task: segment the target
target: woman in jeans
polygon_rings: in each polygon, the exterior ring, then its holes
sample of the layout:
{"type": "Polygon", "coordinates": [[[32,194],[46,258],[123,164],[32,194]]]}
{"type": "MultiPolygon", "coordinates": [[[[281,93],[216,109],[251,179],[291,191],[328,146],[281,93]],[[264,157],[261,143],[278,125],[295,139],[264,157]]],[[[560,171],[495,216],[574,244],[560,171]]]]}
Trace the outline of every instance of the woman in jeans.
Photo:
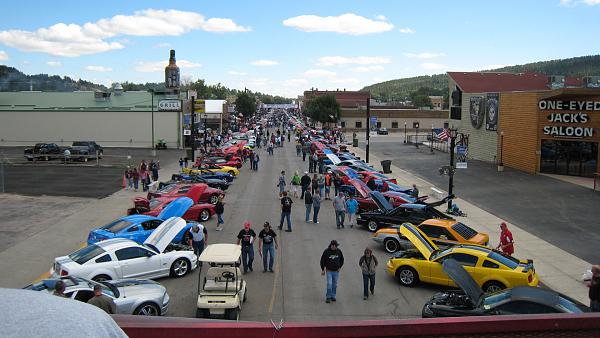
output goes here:
{"type": "Polygon", "coordinates": [[[306,223],[309,223],[310,221],[310,216],[311,210],[313,206],[313,198],[311,193],[308,189],[305,193],[305,198],[304,196],[306,211],[306,215],[305,219],[306,223]]]}
{"type": "Polygon", "coordinates": [[[361,267],[363,278],[363,299],[367,300],[369,295],[368,293],[369,289],[373,296],[374,292],[375,278],[376,268],[378,264],[376,257],[372,254],[372,250],[369,248],[365,248],[363,256],[359,260],[359,266],[361,267]]]}
{"type": "Polygon", "coordinates": [[[313,197],[313,203],[312,201],[313,211],[313,223],[318,224],[318,215],[320,208],[321,201],[321,197],[317,194],[316,193],[313,197]]]}

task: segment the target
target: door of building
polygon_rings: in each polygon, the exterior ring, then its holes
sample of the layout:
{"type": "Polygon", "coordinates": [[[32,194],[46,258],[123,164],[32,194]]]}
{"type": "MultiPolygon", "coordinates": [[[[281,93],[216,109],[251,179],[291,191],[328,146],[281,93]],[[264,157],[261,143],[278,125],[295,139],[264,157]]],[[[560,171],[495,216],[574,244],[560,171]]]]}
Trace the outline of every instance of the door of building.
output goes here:
{"type": "Polygon", "coordinates": [[[577,176],[592,177],[597,170],[598,148],[598,142],[569,141],[541,140],[541,155],[540,172],[544,173],[564,175],[577,176]]]}

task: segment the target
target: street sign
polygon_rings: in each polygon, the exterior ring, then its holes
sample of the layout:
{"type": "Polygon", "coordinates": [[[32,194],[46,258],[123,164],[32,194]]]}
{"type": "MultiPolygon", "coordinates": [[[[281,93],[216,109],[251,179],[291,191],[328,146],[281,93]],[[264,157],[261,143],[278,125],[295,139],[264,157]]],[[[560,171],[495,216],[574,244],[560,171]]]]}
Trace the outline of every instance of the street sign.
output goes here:
{"type": "Polygon", "coordinates": [[[183,124],[186,125],[190,125],[191,123],[191,115],[186,114],[186,115],[183,116],[183,124]]]}
{"type": "Polygon", "coordinates": [[[181,111],[181,101],[179,100],[167,99],[169,100],[160,100],[158,104],[158,110],[161,111],[181,111]]]}
{"type": "Polygon", "coordinates": [[[466,169],[467,167],[467,153],[468,151],[466,146],[457,146],[457,157],[456,168],[459,169],[466,169]]]}
{"type": "Polygon", "coordinates": [[[205,100],[194,100],[194,111],[197,113],[205,113],[205,100]]]}
{"type": "Polygon", "coordinates": [[[186,136],[191,135],[191,130],[187,129],[186,128],[183,132],[183,135],[186,136]]]}

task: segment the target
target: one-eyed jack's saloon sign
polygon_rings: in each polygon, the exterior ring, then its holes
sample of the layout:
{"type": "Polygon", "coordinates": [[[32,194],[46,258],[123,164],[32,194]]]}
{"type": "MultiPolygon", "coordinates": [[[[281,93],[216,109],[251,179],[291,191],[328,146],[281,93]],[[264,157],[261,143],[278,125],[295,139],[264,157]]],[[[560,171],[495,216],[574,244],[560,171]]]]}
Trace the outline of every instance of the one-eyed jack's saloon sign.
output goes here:
{"type": "Polygon", "coordinates": [[[588,125],[591,120],[591,116],[585,111],[600,111],[600,101],[562,101],[540,100],[538,106],[541,112],[550,111],[546,116],[547,122],[554,124],[542,126],[543,134],[553,137],[578,138],[586,138],[593,137],[594,132],[594,128],[588,125]]]}

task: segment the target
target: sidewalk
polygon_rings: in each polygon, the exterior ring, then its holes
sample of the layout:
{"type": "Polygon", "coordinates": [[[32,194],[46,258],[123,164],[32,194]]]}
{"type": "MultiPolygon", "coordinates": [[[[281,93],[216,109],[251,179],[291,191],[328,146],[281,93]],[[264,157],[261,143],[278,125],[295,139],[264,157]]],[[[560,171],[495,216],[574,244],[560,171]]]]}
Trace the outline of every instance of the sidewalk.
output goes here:
{"type": "MultiPolygon", "coordinates": [[[[581,280],[582,273],[590,268],[591,264],[523,230],[516,224],[506,223],[513,234],[515,241],[515,256],[522,259],[533,259],[535,268],[543,284],[552,289],[577,300],[585,304],[589,304],[588,289],[581,280]]],[[[459,220],[479,231],[489,233],[491,246],[495,246],[498,242],[500,232],[499,225],[503,220],[457,197],[455,201],[468,216],[459,220]]],[[[446,191],[445,187],[436,187],[431,183],[393,165],[391,167],[392,172],[390,176],[396,178],[400,186],[408,186],[416,184],[422,193],[431,195],[432,187],[442,191],[446,191]]],[[[382,169],[379,164],[382,159],[370,152],[370,163],[377,169],[382,169]]],[[[350,151],[364,159],[365,151],[357,147],[349,147],[350,151]]]]}

